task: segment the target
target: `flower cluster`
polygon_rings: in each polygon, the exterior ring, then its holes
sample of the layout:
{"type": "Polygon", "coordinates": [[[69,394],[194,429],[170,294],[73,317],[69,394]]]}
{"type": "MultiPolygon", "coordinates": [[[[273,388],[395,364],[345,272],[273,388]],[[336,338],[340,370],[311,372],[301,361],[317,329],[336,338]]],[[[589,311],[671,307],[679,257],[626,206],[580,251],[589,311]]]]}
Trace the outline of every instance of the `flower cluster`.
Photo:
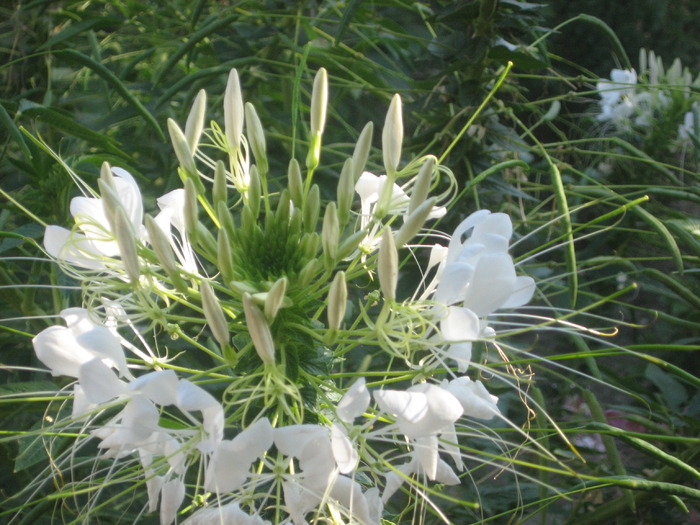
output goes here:
{"type": "Polygon", "coordinates": [[[595,85],[600,97],[600,112],[596,117],[599,121],[608,123],[620,132],[649,135],[651,128],[658,127],[663,128],[668,120],[669,130],[676,133],[676,147],[695,146],[698,141],[698,99],[692,90],[700,85],[700,75],[694,79],[687,68],[683,68],[678,58],[669,69],[664,69],[661,58],[656,56],[653,51],[642,50],[640,52],[640,73],[633,69],[613,69],[610,74],[610,80],[601,80],[595,85]]]}
{"type": "Polygon", "coordinates": [[[450,237],[425,228],[425,222],[444,217],[455,189],[453,174],[430,155],[401,165],[403,126],[400,97],[392,99],[382,133],[383,175],[366,171],[374,126],[368,123],[337,177],[337,199],[323,204],[313,173],[319,169],[328,94],[326,72],[318,72],[312,93],[309,148],[304,167],[292,158],[285,179],[270,173],[265,135],[253,104],[243,102],[237,71],[230,73],[226,91],[223,128],[214,122],[205,130],[206,93],[198,94],[183,131],[173,120],[168,123],[183,186],[157,199],[159,210],[155,217],[144,213],[140,190],[129,172],[103,164],[96,193],[85,184],[85,195],[73,199],[70,210],[76,222],[70,230],[49,225],[44,236],[45,251],[83,285],[84,307],[61,311],[66,326],[52,326],[34,337],[35,354],[53,375],[74,378],[72,422],[85,428],[80,442],[97,441],[98,461],[115,461],[106,480],[125,462],[137,460],[142,481],[132,493],[145,485],[144,512],[160,511],[160,523],[167,525],[182,516],[188,525],[218,523],[303,523],[328,519],[378,525],[395,494],[406,482],[456,485],[467,468],[464,441],[478,439],[473,420],[503,419],[497,399],[473,373],[472,345],[500,337],[488,320],[495,312],[528,304],[536,290],[533,278],[518,274],[508,248],[514,230],[508,215],[481,210],[464,219],[450,237]],[[399,250],[421,250],[414,239],[426,233],[448,241],[432,245],[423,278],[411,294],[409,285],[399,286],[399,250]],[[352,209],[357,194],[360,210],[352,209]]]}

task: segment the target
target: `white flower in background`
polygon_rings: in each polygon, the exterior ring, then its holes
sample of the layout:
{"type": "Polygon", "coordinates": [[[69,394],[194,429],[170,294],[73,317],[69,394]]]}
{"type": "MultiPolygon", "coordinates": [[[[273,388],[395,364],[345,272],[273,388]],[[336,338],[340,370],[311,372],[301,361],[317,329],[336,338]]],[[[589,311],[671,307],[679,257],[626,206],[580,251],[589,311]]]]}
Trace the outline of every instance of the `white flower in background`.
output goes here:
{"type": "Polygon", "coordinates": [[[264,520],[257,514],[250,515],[241,509],[238,503],[233,502],[225,505],[200,509],[182,523],[182,525],[219,525],[223,524],[240,525],[271,525],[271,522],[264,520]]]}
{"type": "Polygon", "coordinates": [[[597,82],[596,87],[601,98],[601,113],[597,118],[600,120],[618,120],[629,116],[634,106],[631,98],[634,94],[637,81],[637,72],[633,69],[629,70],[613,69],[610,75],[612,79],[597,82]]]}
{"type": "Polygon", "coordinates": [[[185,190],[180,188],[167,193],[156,200],[161,211],[154,219],[156,223],[164,233],[181,265],[185,271],[195,274],[198,273],[198,269],[193,249],[188,239],[185,224],[185,190]],[[172,227],[178,232],[179,238],[173,234],[172,227]]]}

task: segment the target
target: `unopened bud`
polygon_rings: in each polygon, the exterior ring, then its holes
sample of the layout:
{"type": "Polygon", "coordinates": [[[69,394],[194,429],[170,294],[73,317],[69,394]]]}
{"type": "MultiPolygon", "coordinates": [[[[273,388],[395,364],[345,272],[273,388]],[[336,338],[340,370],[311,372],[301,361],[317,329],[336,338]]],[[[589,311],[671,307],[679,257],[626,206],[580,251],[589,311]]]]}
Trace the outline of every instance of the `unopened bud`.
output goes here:
{"type": "Polygon", "coordinates": [[[198,174],[193,155],[187,140],[185,136],[177,124],[173,119],[168,119],[167,124],[172,144],[181,167],[188,177],[196,177],[198,174]]]}
{"type": "Polygon", "coordinates": [[[196,222],[196,236],[197,243],[202,252],[212,260],[217,257],[218,248],[216,239],[209,229],[205,225],[198,221],[196,222]]]}
{"type": "Polygon", "coordinates": [[[412,213],[406,217],[404,223],[398,231],[394,239],[397,248],[401,248],[415,236],[421,229],[432,210],[437,200],[434,196],[432,198],[425,201],[412,213]]]}
{"type": "Polygon", "coordinates": [[[114,229],[116,209],[123,207],[120,200],[113,185],[112,186],[102,178],[97,180],[97,181],[101,199],[102,208],[110,226],[114,229]]]}
{"type": "Polygon", "coordinates": [[[365,170],[365,168],[371,147],[374,126],[372,122],[368,122],[363,129],[359,137],[355,146],[352,158],[353,164],[353,184],[357,182],[361,175],[365,170]]]}
{"type": "Polygon", "coordinates": [[[214,337],[221,347],[223,347],[229,344],[230,334],[223,309],[210,285],[207,281],[203,280],[200,285],[201,298],[205,317],[214,337]]]}
{"type": "Polygon", "coordinates": [[[291,159],[288,169],[288,187],[290,194],[290,196],[296,206],[301,207],[303,200],[303,184],[300,167],[298,161],[295,159],[291,159]]]}
{"type": "Polygon", "coordinates": [[[339,270],[336,274],[331,284],[328,297],[327,311],[328,323],[329,330],[338,330],[345,314],[347,299],[347,286],[344,272],[339,270]]]}
{"type": "Polygon", "coordinates": [[[303,208],[304,230],[308,232],[315,231],[320,213],[320,190],[317,184],[313,184],[309,192],[303,208]]]}
{"type": "Polygon", "coordinates": [[[171,246],[165,234],[155,221],[152,216],[146,214],[144,220],[145,225],[148,235],[150,244],[154,251],[158,260],[162,267],[169,276],[177,273],[177,267],[174,254],[171,246]]]}
{"type": "Polygon", "coordinates": [[[214,208],[218,210],[218,203],[222,202],[226,204],[228,201],[228,196],[227,194],[228,190],[227,185],[226,170],[223,161],[218,160],[215,166],[213,187],[212,190],[212,199],[214,208]]]}
{"type": "Polygon", "coordinates": [[[204,124],[206,109],[206,99],[207,101],[206,91],[203,89],[198,92],[188,116],[185,127],[185,137],[190,150],[193,154],[197,149],[203,128],[204,124]]]}
{"type": "Polygon", "coordinates": [[[338,250],[337,256],[339,260],[342,260],[349,256],[357,249],[360,244],[367,236],[366,230],[359,230],[343,240],[340,244],[338,250]]]}
{"type": "Polygon", "coordinates": [[[378,263],[377,268],[381,291],[384,297],[385,301],[394,301],[398,277],[398,255],[391,228],[387,226],[382,233],[382,237],[378,255],[378,263]]]}
{"type": "Polygon", "coordinates": [[[100,179],[103,180],[116,194],[116,187],[112,170],[111,166],[108,162],[104,161],[101,166],[100,171],[100,179]]]}
{"type": "Polygon", "coordinates": [[[258,307],[254,305],[249,294],[243,294],[243,304],[248,330],[256,350],[263,363],[268,364],[274,364],[275,358],[274,343],[270,329],[263,313],[258,307]]]}
{"type": "Polygon", "coordinates": [[[217,206],[216,213],[221,225],[221,228],[226,230],[229,240],[233,239],[235,235],[235,225],[233,217],[226,203],[220,201],[217,206]]]}
{"type": "Polygon", "coordinates": [[[127,275],[132,284],[138,283],[140,276],[140,268],[137,250],[136,239],[132,224],[128,218],[123,207],[120,206],[116,208],[114,215],[114,231],[120,254],[127,275]]]}
{"type": "Polygon", "coordinates": [[[254,106],[250,103],[245,103],[245,113],[248,141],[260,173],[263,177],[267,174],[268,168],[268,163],[266,153],[266,141],[263,128],[254,106]]]}
{"type": "Polygon", "coordinates": [[[301,287],[308,286],[314,278],[321,267],[321,264],[319,260],[314,258],[309,260],[304,266],[299,273],[298,278],[298,285],[301,287]]]}
{"type": "Polygon", "coordinates": [[[198,211],[197,192],[195,184],[191,178],[187,178],[184,182],[185,197],[184,200],[184,210],[183,210],[185,225],[185,229],[192,242],[196,242],[198,215],[198,211]]]}
{"type": "Polygon", "coordinates": [[[249,174],[250,175],[249,184],[246,196],[246,204],[250,209],[253,217],[257,217],[259,213],[261,193],[261,183],[259,173],[257,168],[254,164],[250,169],[249,174]]]}
{"type": "Polygon", "coordinates": [[[434,170],[437,159],[432,155],[427,157],[416,177],[411,193],[411,198],[409,203],[408,212],[409,215],[423,203],[427,197],[430,189],[433,170],[434,170]]]}
{"type": "Polygon", "coordinates": [[[343,227],[347,224],[354,195],[353,163],[352,159],[346,159],[344,164],[338,181],[337,192],[338,216],[339,224],[343,227]]]}
{"type": "Polygon", "coordinates": [[[288,282],[287,277],[282,277],[275,282],[269,291],[265,300],[264,306],[264,310],[266,318],[271,321],[275,318],[279,309],[283,306],[288,282]]]}
{"type": "Polygon", "coordinates": [[[326,68],[320,68],[317,73],[314,80],[311,103],[310,127],[310,131],[312,135],[323,133],[326,117],[328,97],[328,82],[326,68]]]}
{"type": "Polygon", "coordinates": [[[335,202],[331,201],[327,206],[325,211],[322,229],[321,237],[324,254],[324,259],[328,267],[332,267],[336,260],[339,237],[339,229],[338,216],[335,202]]]}
{"type": "Polygon", "coordinates": [[[292,203],[291,203],[288,190],[284,189],[280,194],[279,200],[275,214],[275,221],[279,224],[289,224],[292,203]]]}
{"type": "Polygon", "coordinates": [[[403,138],[403,127],[401,99],[397,93],[392,99],[389,109],[386,116],[385,123],[382,134],[382,142],[383,158],[386,174],[393,180],[393,176],[396,172],[400,161],[403,138]]]}
{"type": "Polygon", "coordinates": [[[226,228],[221,228],[218,233],[217,252],[217,258],[218,268],[225,282],[233,281],[234,275],[234,264],[232,255],[230,239],[227,232],[226,228]]]}
{"type": "Polygon", "coordinates": [[[230,153],[237,151],[240,146],[240,140],[242,133],[244,122],[244,108],[239,79],[236,69],[232,69],[229,75],[225,93],[224,106],[224,114],[225,132],[228,142],[230,153]]]}

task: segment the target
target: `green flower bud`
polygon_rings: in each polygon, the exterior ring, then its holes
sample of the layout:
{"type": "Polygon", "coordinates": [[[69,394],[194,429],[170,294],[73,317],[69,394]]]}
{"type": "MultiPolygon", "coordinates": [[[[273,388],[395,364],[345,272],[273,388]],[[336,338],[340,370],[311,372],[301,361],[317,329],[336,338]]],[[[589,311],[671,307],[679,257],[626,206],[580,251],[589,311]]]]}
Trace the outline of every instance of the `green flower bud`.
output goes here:
{"type": "Polygon", "coordinates": [[[187,233],[190,238],[192,243],[196,243],[198,216],[197,190],[193,179],[187,178],[184,182],[185,197],[184,204],[184,214],[185,228],[187,233]]]}
{"type": "Polygon", "coordinates": [[[246,294],[252,295],[257,293],[257,289],[250,283],[242,281],[229,281],[228,285],[230,289],[238,293],[242,296],[246,294]]]}
{"type": "Polygon", "coordinates": [[[382,148],[384,164],[387,176],[393,179],[398,167],[400,161],[403,138],[403,127],[401,101],[400,95],[396,94],[392,99],[389,109],[386,116],[385,123],[382,134],[382,148]]]}
{"type": "Polygon", "coordinates": [[[310,233],[306,233],[302,238],[299,249],[304,255],[306,259],[315,258],[318,253],[319,248],[321,243],[319,235],[315,231],[310,233]]]}
{"type": "Polygon", "coordinates": [[[184,135],[192,155],[197,150],[204,124],[206,109],[206,104],[207,98],[206,91],[202,88],[198,93],[194,101],[186,122],[184,135]]]}
{"type": "Polygon", "coordinates": [[[140,278],[140,268],[137,250],[136,237],[131,223],[123,207],[119,205],[114,212],[114,231],[117,243],[119,248],[121,259],[124,265],[125,271],[131,283],[136,285],[140,278]]]}
{"type": "Polygon", "coordinates": [[[328,82],[326,68],[320,68],[317,73],[314,80],[311,103],[310,128],[311,135],[322,134],[324,129],[326,117],[328,97],[328,82]]]}
{"type": "Polygon", "coordinates": [[[290,194],[292,200],[297,207],[301,208],[303,201],[303,184],[300,167],[298,161],[295,159],[291,159],[288,169],[288,187],[290,194]]]}
{"type": "Polygon", "coordinates": [[[344,227],[348,222],[354,194],[353,163],[352,159],[346,159],[344,164],[338,181],[337,192],[338,214],[339,226],[344,227]]]}
{"type": "Polygon", "coordinates": [[[228,199],[227,190],[228,192],[225,164],[220,160],[216,162],[214,174],[214,178],[212,192],[212,199],[214,208],[218,210],[218,203],[222,202],[227,205],[228,199]]]}
{"type": "Polygon", "coordinates": [[[288,190],[284,189],[281,193],[275,214],[275,221],[279,224],[288,224],[290,219],[291,203],[288,190]]]}
{"type": "Polygon", "coordinates": [[[226,230],[229,240],[233,239],[235,234],[235,225],[233,217],[227,206],[226,202],[219,201],[216,211],[217,212],[217,216],[221,224],[221,228],[226,230]]]}
{"type": "Polygon", "coordinates": [[[437,160],[434,156],[430,155],[423,164],[415,180],[411,193],[411,198],[409,203],[408,212],[409,215],[423,203],[427,197],[430,189],[432,176],[435,166],[437,160]]]}
{"type": "Polygon", "coordinates": [[[423,226],[434,206],[438,198],[433,197],[423,202],[413,213],[412,213],[407,216],[404,223],[398,231],[394,240],[397,248],[401,248],[417,234],[423,226]]]}
{"type": "Polygon", "coordinates": [[[108,162],[104,161],[101,166],[100,171],[100,179],[103,180],[116,194],[116,187],[114,181],[114,177],[111,168],[110,164],[108,162]]]}
{"type": "Polygon", "coordinates": [[[316,275],[322,265],[318,259],[313,258],[308,261],[304,266],[299,273],[297,281],[299,286],[302,287],[309,285],[316,275]]]}
{"type": "Polygon", "coordinates": [[[114,231],[115,218],[116,208],[122,208],[121,202],[112,184],[112,187],[105,179],[101,178],[97,180],[100,193],[102,206],[106,217],[113,231],[114,231]]]}
{"type": "Polygon", "coordinates": [[[363,129],[359,137],[355,146],[352,158],[353,164],[353,183],[356,183],[359,178],[364,171],[368,157],[370,152],[373,135],[373,128],[374,126],[372,122],[368,122],[363,129]]]}
{"type": "Polygon", "coordinates": [[[267,319],[271,322],[276,316],[278,311],[284,304],[285,295],[288,283],[287,277],[280,277],[273,285],[269,291],[265,300],[264,307],[264,312],[267,319]]]}
{"type": "Polygon", "coordinates": [[[385,301],[394,301],[398,277],[398,255],[391,228],[386,226],[382,234],[381,244],[379,248],[377,269],[380,286],[385,301]]]}
{"type": "Polygon", "coordinates": [[[172,144],[179,162],[182,169],[188,177],[197,177],[198,173],[192,152],[185,136],[177,124],[173,119],[168,119],[167,124],[172,144]]]}
{"type": "Polygon", "coordinates": [[[339,232],[338,215],[335,202],[331,201],[327,206],[324,215],[321,237],[324,254],[324,261],[329,269],[333,267],[336,259],[339,237],[339,232]]]}
{"type": "Polygon", "coordinates": [[[148,235],[150,244],[161,266],[170,277],[178,273],[177,266],[172,248],[165,234],[156,223],[152,216],[146,214],[144,218],[144,222],[148,235]]]}
{"type": "Polygon", "coordinates": [[[200,248],[210,259],[215,260],[217,256],[218,248],[216,239],[207,227],[197,220],[196,227],[196,236],[197,242],[200,248]]]}
{"type": "Polygon", "coordinates": [[[328,297],[327,311],[328,323],[329,330],[338,330],[345,314],[347,299],[347,287],[345,275],[344,271],[338,271],[331,284],[328,297]]]}
{"type": "Polygon", "coordinates": [[[240,140],[244,124],[244,108],[242,96],[238,74],[236,70],[232,69],[229,75],[225,93],[224,104],[224,114],[225,134],[227,138],[230,153],[237,151],[240,147],[240,140]]]}
{"type": "Polygon", "coordinates": [[[275,358],[274,342],[270,330],[263,313],[258,307],[254,305],[249,294],[245,293],[243,297],[244,314],[245,314],[248,330],[256,350],[263,363],[268,364],[274,364],[275,358]]]}
{"type": "Polygon", "coordinates": [[[254,107],[251,103],[245,103],[245,113],[248,141],[253,154],[261,176],[264,178],[268,171],[268,163],[266,155],[266,141],[263,128],[257,113],[254,107]]]}
{"type": "Polygon", "coordinates": [[[359,230],[343,240],[340,244],[338,249],[337,256],[338,260],[342,260],[349,256],[353,252],[357,249],[361,242],[366,238],[367,234],[366,230],[359,230]]]}
{"type": "Polygon", "coordinates": [[[228,234],[226,228],[222,228],[218,231],[217,246],[217,258],[218,268],[225,282],[233,281],[234,275],[234,264],[232,254],[230,239],[228,234]]]}
{"type": "Polygon", "coordinates": [[[221,347],[228,346],[230,337],[228,326],[223,309],[214,292],[210,285],[207,281],[203,280],[200,284],[201,299],[205,317],[214,337],[221,347]]]}
{"type": "Polygon", "coordinates": [[[251,166],[249,174],[250,178],[247,194],[246,204],[250,209],[253,217],[257,217],[260,209],[261,185],[260,176],[257,167],[255,165],[251,166]]]}
{"type": "Polygon", "coordinates": [[[310,190],[303,208],[304,228],[305,232],[310,232],[315,231],[320,213],[320,190],[317,184],[313,184],[310,190]]]}

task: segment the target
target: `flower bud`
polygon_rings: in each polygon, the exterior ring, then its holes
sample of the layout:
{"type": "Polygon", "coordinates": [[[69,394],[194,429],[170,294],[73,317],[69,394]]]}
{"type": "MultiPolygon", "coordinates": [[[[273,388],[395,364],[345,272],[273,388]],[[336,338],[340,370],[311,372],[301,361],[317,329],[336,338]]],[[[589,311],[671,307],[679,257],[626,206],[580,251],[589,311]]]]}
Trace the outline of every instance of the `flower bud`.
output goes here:
{"type": "Polygon", "coordinates": [[[382,148],[384,164],[387,176],[393,180],[393,176],[396,172],[400,161],[403,138],[403,127],[401,101],[400,95],[396,94],[392,99],[389,109],[386,116],[385,123],[382,134],[382,148]]]}
{"type": "Polygon", "coordinates": [[[198,173],[190,147],[185,136],[175,121],[169,118],[167,122],[169,132],[172,144],[181,167],[188,177],[196,177],[198,173]]]}
{"type": "Polygon", "coordinates": [[[355,251],[360,244],[367,236],[366,230],[360,230],[347,237],[340,243],[337,254],[337,259],[342,260],[349,256],[351,253],[355,251]]]}
{"type": "Polygon", "coordinates": [[[221,225],[221,228],[226,230],[229,240],[233,239],[235,235],[235,225],[233,217],[230,212],[226,203],[221,201],[220,200],[217,206],[216,213],[221,225]]]}
{"type": "Polygon", "coordinates": [[[298,277],[298,285],[301,287],[307,286],[312,280],[315,276],[321,266],[320,261],[314,258],[308,261],[300,271],[298,277]]]}
{"type": "Polygon", "coordinates": [[[343,227],[347,224],[354,195],[353,162],[350,158],[345,161],[338,181],[337,192],[338,216],[339,224],[343,227]]]}
{"type": "Polygon", "coordinates": [[[173,251],[169,241],[161,228],[157,224],[153,217],[147,214],[144,219],[145,226],[148,234],[150,244],[153,249],[160,264],[166,273],[171,277],[178,274],[178,270],[173,251]]]}
{"type": "Polygon", "coordinates": [[[114,180],[114,176],[112,172],[112,169],[110,165],[107,161],[104,161],[101,166],[100,171],[100,179],[103,180],[116,194],[116,188],[114,180]]]}
{"type": "Polygon", "coordinates": [[[432,175],[437,159],[431,155],[426,158],[416,178],[411,193],[411,198],[409,203],[408,212],[409,215],[423,203],[427,197],[430,189],[432,175]]]}
{"type": "Polygon", "coordinates": [[[371,147],[374,126],[372,122],[368,122],[363,129],[359,137],[355,146],[352,158],[353,164],[353,183],[356,183],[364,171],[371,147]]]}
{"type": "Polygon", "coordinates": [[[120,206],[115,209],[114,218],[114,231],[120,254],[127,275],[132,284],[138,283],[140,276],[140,271],[135,234],[131,223],[127,216],[124,207],[120,206]]]}
{"type": "Polygon", "coordinates": [[[297,207],[301,207],[303,202],[303,184],[300,167],[298,161],[295,159],[291,159],[288,169],[288,187],[290,194],[292,200],[297,207]]]}
{"type": "Polygon", "coordinates": [[[201,299],[205,317],[214,337],[221,347],[223,347],[229,344],[230,334],[223,309],[209,283],[204,279],[200,284],[201,299]]]}
{"type": "Polygon", "coordinates": [[[242,133],[244,122],[244,108],[239,79],[236,69],[232,69],[229,75],[227,85],[225,92],[224,107],[224,113],[225,133],[228,142],[230,153],[237,151],[240,147],[240,140],[242,133]]]}
{"type": "Polygon", "coordinates": [[[279,224],[288,224],[290,219],[291,208],[292,204],[289,197],[289,193],[287,189],[285,189],[281,192],[275,215],[275,221],[279,224]]]}
{"type": "Polygon", "coordinates": [[[114,188],[115,187],[104,180],[106,179],[99,178],[97,181],[101,199],[100,200],[106,218],[113,232],[114,230],[116,208],[122,208],[121,202],[114,188]]]}
{"type": "Polygon", "coordinates": [[[328,297],[327,311],[328,323],[329,330],[338,330],[345,314],[347,299],[347,286],[344,272],[339,270],[336,274],[331,284],[328,297]]]}
{"type": "Polygon", "coordinates": [[[218,251],[217,242],[215,237],[203,223],[197,221],[196,226],[196,236],[197,244],[204,253],[207,256],[211,259],[215,259],[218,251]]]}
{"type": "Polygon", "coordinates": [[[266,297],[264,304],[264,310],[266,318],[271,321],[276,317],[277,313],[284,303],[285,295],[288,282],[287,277],[282,277],[273,284],[266,297]]]}
{"type": "Polygon", "coordinates": [[[226,284],[234,278],[234,265],[232,255],[230,239],[227,232],[226,228],[222,228],[218,231],[217,246],[217,260],[218,268],[226,284]]]}
{"type": "Polygon", "coordinates": [[[261,185],[260,178],[257,166],[253,165],[250,169],[249,176],[250,174],[250,179],[246,197],[246,204],[250,209],[253,217],[257,217],[259,213],[261,192],[261,185]]]}
{"type": "Polygon", "coordinates": [[[391,229],[388,225],[382,233],[382,237],[378,255],[378,263],[377,268],[380,286],[385,301],[394,301],[398,277],[398,255],[391,229]]]}
{"type": "Polygon", "coordinates": [[[197,149],[203,128],[206,110],[206,104],[207,98],[205,89],[201,89],[198,93],[194,101],[186,122],[184,135],[192,155],[197,149]]]}
{"type": "Polygon", "coordinates": [[[328,97],[328,82],[326,68],[320,68],[317,73],[314,80],[311,103],[310,130],[311,135],[322,134],[324,129],[326,116],[328,97]]]}
{"type": "Polygon", "coordinates": [[[316,230],[316,227],[320,213],[320,191],[318,185],[314,184],[311,188],[303,207],[304,229],[307,232],[311,232],[316,230]]]}
{"type": "Polygon", "coordinates": [[[248,141],[262,178],[267,174],[268,168],[268,163],[266,153],[266,142],[263,128],[254,106],[250,103],[245,103],[245,113],[248,141]]]}
{"type": "Polygon", "coordinates": [[[228,197],[227,192],[228,191],[225,164],[220,160],[218,160],[215,166],[213,187],[212,190],[212,199],[214,208],[218,210],[218,203],[222,201],[225,205],[228,201],[228,197]]]}
{"type": "Polygon", "coordinates": [[[415,236],[421,229],[431,212],[437,200],[434,196],[424,202],[412,213],[405,219],[404,223],[398,231],[394,239],[397,248],[401,248],[415,236]]]}
{"type": "Polygon", "coordinates": [[[185,197],[184,202],[184,215],[185,229],[192,242],[196,242],[198,215],[197,192],[195,184],[191,178],[187,178],[184,182],[185,197]]]}
{"type": "Polygon", "coordinates": [[[264,315],[257,306],[254,305],[250,295],[246,293],[243,296],[243,304],[248,330],[256,350],[263,363],[268,364],[274,364],[275,358],[274,343],[271,332],[264,315]]]}
{"type": "Polygon", "coordinates": [[[339,231],[338,216],[335,202],[331,201],[327,206],[325,211],[321,236],[325,262],[329,268],[335,263],[337,252],[339,236],[339,231]]]}

